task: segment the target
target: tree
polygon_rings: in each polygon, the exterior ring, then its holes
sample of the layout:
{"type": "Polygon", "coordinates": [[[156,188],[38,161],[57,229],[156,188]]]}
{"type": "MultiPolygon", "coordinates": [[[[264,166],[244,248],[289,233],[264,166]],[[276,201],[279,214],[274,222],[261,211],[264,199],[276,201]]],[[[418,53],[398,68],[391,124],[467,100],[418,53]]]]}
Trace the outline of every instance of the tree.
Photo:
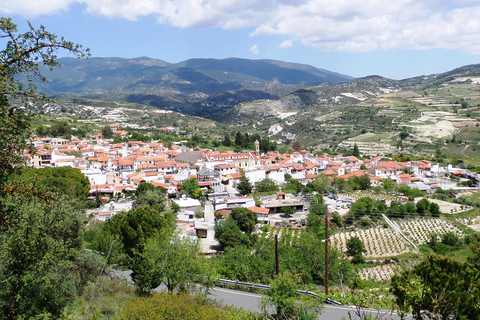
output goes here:
{"type": "Polygon", "coordinates": [[[253,186],[245,175],[245,173],[243,173],[240,179],[240,181],[237,185],[237,190],[241,193],[239,194],[245,195],[249,194],[252,192],[253,186]]]}
{"type": "Polygon", "coordinates": [[[141,182],[138,186],[136,190],[135,191],[135,196],[137,197],[141,194],[147,191],[151,191],[155,190],[155,186],[153,184],[145,182],[141,182]]]}
{"type": "Polygon", "coordinates": [[[279,189],[279,187],[272,179],[266,178],[262,180],[255,183],[255,190],[258,192],[277,192],[279,189]]]}
{"type": "Polygon", "coordinates": [[[331,182],[327,175],[323,174],[325,173],[320,173],[322,174],[316,176],[313,182],[313,184],[315,191],[323,193],[327,191],[330,187],[331,186],[331,182]]]}
{"type": "Polygon", "coordinates": [[[187,292],[189,287],[195,287],[197,292],[200,284],[206,290],[214,285],[208,272],[211,269],[203,265],[204,262],[200,255],[200,248],[197,241],[187,237],[181,237],[175,233],[172,238],[159,234],[148,239],[143,254],[142,252],[143,261],[146,267],[144,272],[140,274],[136,277],[136,284],[140,286],[144,291],[148,291],[157,287],[163,283],[167,288],[168,292],[172,293],[176,290],[187,292]]]}
{"type": "Polygon", "coordinates": [[[441,214],[440,208],[438,204],[433,202],[430,202],[428,211],[429,210],[433,218],[434,217],[439,217],[441,214]]]}
{"type": "Polygon", "coordinates": [[[367,197],[364,197],[359,199],[354,203],[352,205],[350,211],[350,213],[358,217],[361,216],[371,214],[374,210],[374,202],[371,198],[367,197]]]}
{"type": "Polygon", "coordinates": [[[0,192],[0,313],[4,319],[30,318],[42,314],[49,314],[54,317],[60,316],[64,307],[81,289],[78,285],[74,271],[77,267],[76,258],[79,254],[82,246],[82,232],[84,225],[85,215],[75,209],[71,200],[63,196],[59,196],[39,186],[35,186],[28,181],[22,180],[15,180],[5,185],[0,192]]]}
{"type": "Polygon", "coordinates": [[[426,199],[424,198],[419,201],[418,201],[416,205],[417,213],[422,216],[423,216],[429,213],[430,202],[426,199]]]}
{"type": "Polygon", "coordinates": [[[237,224],[241,231],[246,232],[244,233],[249,234],[254,231],[255,228],[255,224],[257,223],[257,214],[250,210],[246,208],[236,207],[238,208],[233,208],[231,213],[231,217],[237,224]]]}
{"type": "Polygon", "coordinates": [[[242,245],[246,246],[250,245],[250,241],[249,237],[242,232],[239,227],[235,220],[234,221],[231,217],[227,219],[221,219],[217,221],[214,228],[215,234],[215,240],[216,238],[224,249],[231,247],[236,247],[242,245]]]}
{"type": "Polygon", "coordinates": [[[127,256],[122,252],[123,246],[121,242],[116,235],[112,233],[107,222],[98,221],[89,223],[84,235],[83,239],[85,242],[85,247],[93,251],[98,252],[103,256],[107,256],[110,251],[110,255],[107,260],[108,264],[115,263],[119,264],[123,263],[127,256]]]}
{"type": "Polygon", "coordinates": [[[432,316],[440,316],[437,318],[449,319],[451,314],[456,319],[477,319],[480,312],[480,271],[472,265],[468,263],[463,263],[456,261],[451,258],[437,255],[429,255],[419,264],[414,267],[413,270],[408,270],[399,275],[392,277],[391,291],[395,296],[396,301],[400,309],[405,313],[411,313],[415,319],[423,319],[422,313],[426,311],[432,316]]]}
{"type": "Polygon", "coordinates": [[[105,125],[101,130],[102,136],[105,139],[109,139],[113,138],[114,134],[114,133],[110,126],[109,125],[105,125]]]}
{"type": "Polygon", "coordinates": [[[367,252],[366,251],[365,247],[362,241],[357,237],[353,237],[349,239],[346,244],[347,248],[347,255],[352,256],[354,256],[360,254],[367,252]]]}
{"type": "Polygon", "coordinates": [[[83,50],[81,46],[65,40],[47,32],[42,25],[38,30],[29,23],[29,30],[24,33],[18,33],[17,26],[8,18],[0,18],[0,38],[5,39],[6,48],[0,51],[0,183],[4,183],[7,176],[25,162],[21,154],[25,149],[33,154],[34,148],[28,141],[31,135],[30,124],[33,116],[19,106],[13,106],[8,102],[9,97],[23,100],[30,99],[46,99],[45,95],[38,93],[33,83],[35,77],[46,83],[46,78],[41,74],[39,64],[51,68],[60,64],[56,60],[56,52],[62,49],[74,54],[78,58],[89,56],[89,50],[83,50]],[[21,84],[18,76],[20,74],[27,76],[28,86],[21,84]]]}
{"type": "Polygon", "coordinates": [[[54,191],[70,197],[79,201],[85,201],[89,194],[90,190],[90,183],[87,177],[78,169],[70,167],[60,167],[56,168],[52,167],[48,167],[37,169],[30,167],[22,168],[21,174],[26,177],[37,177],[37,185],[41,185],[49,188],[54,191]]]}
{"type": "Polygon", "coordinates": [[[235,136],[235,145],[239,146],[243,146],[244,144],[244,137],[241,133],[237,131],[236,135],[235,136]]]}
{"type": "Polygon", "coordinates": [[[322,216],[312,213],[311,213],[307,215],[307,230],[313,234],[315,234],[318,238],[323,239],[325,238],[325,228],[324,219],[322,216]]]}
{"type": "Polygon", "coordinates": [[[59,65],[56,59],[57,51],[64,49],[78,57],[85,57],[90,54],[80,46],[47,32],[43,26],[36,30],[30,23],[26,33],[18,33],[17,26],[8,18],[0,18],[0,36],[7,47],[0,51],[0,271],[0,311],[4,319],[48,317],[59,317],[67,303],[81,290],[76,277],[78,265],[77,259],[81,244],[81,234],[84,216],[75,209],[70,199],[51,192],[29,180],[8,180],[13,173],[24,165],[23,151],[33,154],[34,148],[28,141],[31,135],[30,121],[34,117],[19,104],[31,100],[40,99],[47,100],[45,95],[38,93],[33,83],[34,77],[46,82],[46,78],[40,73],[40,64],[50,68],[59,65]],[[17,99],[18,105],[11,105],[9,99],[17,99]],[[26,77],[27,85],[22,84],[19,79],[26,77]]]}
{"type": "Polygon", "coordinates": [[[296,292],[301,283],[300,279],[288,271],[276,276],[270,284],[270,288],[262,299],[262,311],[266,317],[269,312],[269,307],[274,306],[276,311],[273,319],[306,319],[317,319],[321,312],[322,306],[317,299],[303,295],[299,296],[296,292]]]}
{"type": "Polygon", "coordinates": [[[189,178],[191,179],[186,179],[182,184],[182,190],[193,198],[195,199],[199,199],[203,195],[203,191],[202,190],[199,186],[197,178],[189,178]]]}
{"type": "Polygon", "coordinates": [[[392,191],[395,185],[396,184],[394,180],[391,179],[391,177],[387,177],[387,178],[382,180],[383,184],[383,187],[385,191],[390,192],[392,191]]]}
{"type": "Polygon", "coordinates": [[[355,176],[351,177],[348,181],[348,182],[352,187],[353,190],[366,190],[370,189],[371,185],[371,181],[369,176],[368,175],[364,175],[359,177],[355,176]]]}
{"type": "Polygon", "coordinates": [[[334,182],[333,184],[338,191],[340,192],[344,191],[349,187],[348,182],[344,179],[340,177],[334,177],[334,182]]]}
{"type": "Polygon", "coordinates": [[[358,147],[356,143],[355,143],[352,151],[352,155],[356,157],[359,157],[360,156],[360,152],[358,147]]]}
{"type": "Polygon", "coordinates": [[[147,263],[143,257],[143,253],[148,239],[155,236],[162,235],[166,239],[170,237],[174,228],[174,220],[173,215],[168,212],[164,212],[160,213],[155,207],[142,206],[123,213],[115,215],[113,218],[107,221],[107,227],[110,232],[117,237],[123,246],[123,252],[128,256],[127,265],[132,271],[132,278],[135,283],[137,276],[141,280],[150,269],[147,263]]]}
{"type": "Polygon", "coordinates": [[[222,143],[223,145],[228,147],[231,146],[232,143],[231,142],[230,135],[226,134],[225,133],[224,139],[222,143]]]}
{"type": "Polygon", "coordinates": [[[401,133],[399,135],[401,140],[405,140],[409,135],[409,133],[405,131],[401,131],[401,133]]]}
{"type": "Polygon", "coordinates": [[[324,204],[322,203],[312,203],[309,208],[309,212],[316,215],[322,216],[326,213],[326,209],[324,204]]]}
{"type": "Polygon", "coordinates": [[[281,212],[285,215],[284,216],[288,218],[289,217],[293,215],[295,211],[294,210],[292,207],[288,206],[285,206],[281,208],[281,212]]]}
{"type": "Polygon", "coordinates": [[[159,189],[147,190],[139,194],[136,199],[132,208],[136,208],[144,206],[152,208],[160,212],[165,209],[165,194],[162,190],[159,189]]]}
{"type": "Polygon", "coordinates": [[[299,141],[297,140],[293,143],[293,147],[294,151],[299,152],[301,149],[301,145],[299,141]]]}

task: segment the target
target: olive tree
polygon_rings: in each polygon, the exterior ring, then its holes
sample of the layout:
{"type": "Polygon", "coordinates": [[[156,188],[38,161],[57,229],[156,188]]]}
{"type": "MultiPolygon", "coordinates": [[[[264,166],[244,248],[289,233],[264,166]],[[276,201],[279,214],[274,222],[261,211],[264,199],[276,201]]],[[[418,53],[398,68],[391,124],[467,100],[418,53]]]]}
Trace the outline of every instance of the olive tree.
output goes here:
{"type": "Polygon", "coordinates": [[[43,25],[36,30],[30,23],[28,32],[19,33],[16,25],[8,18],[0,18],[0,37],[6,46],[0,53],[0,297],[0,311],[3,319],[36,318],[40,316],[56,318],[60,316],[64,307],[81,289],[75,279],[79,265],[77,259],[82,243],[81,236],[83,229],[83,215],[72,206],[69,198],[59,196],[41,188],[29,180],[13,181],[12,174],[24,164],[23,151],[34,152],[33,146],[29,143],[30,133],[30,123],[33,117],[20,103],[38,99],[47,100],[45,95],[38,93],[32,81],[36,78],[46,82],[46,78],[40,72],[40,65],[51,68],[58,65],[56,53],[63,49],[79,58],[88,56],[89,52],[80,46],[46,31],[43,25]],[[26,76],[27,85],[20,82],[18,75],[26,76]]]}
{"type": "Polygon", "coordinates": [[[40,65],[52,68],[58,65],[56,53],[63,49],[79,58],[90,56],[89,51],[83,49],[81,45],[75,44],[45,30],[43,26],[36,30],[30,23],[28,32],[19,33],[16,25],[8,18],[0,18],[0,37],[7,46],[0,52],[0,183],[4,182],[9,173],[23,163],[22,151],[27,150],[33,153],[33,148],[28,141],[30,137],[30,123],[33,116],[18,104],[13,105],[9,100],[14,99],[21,102],[28,100],[47,100],[45,95],[37,92],[32,80],[37,79],[47,83],[46,77],[40,73],[40,65]],[[22,84],[18,78],[19,73],[26,76],[28,84],[22,84]]]}

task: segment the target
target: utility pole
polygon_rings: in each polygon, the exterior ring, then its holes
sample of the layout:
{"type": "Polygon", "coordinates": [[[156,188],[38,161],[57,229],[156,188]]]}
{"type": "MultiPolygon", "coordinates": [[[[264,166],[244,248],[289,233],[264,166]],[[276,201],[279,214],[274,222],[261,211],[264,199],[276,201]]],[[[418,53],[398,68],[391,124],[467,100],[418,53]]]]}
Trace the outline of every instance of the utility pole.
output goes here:
{"type": "Polygon", "coordinates": [[[329,293],[329,253],[328,242],[329,238],[328,233],[329,215],[328,206],[325,204],[326,213],[325,218],[325,269],[325,281],[326,292],[327,297],[329,293]]]}
{"type": "Polygon", "coordinates": [[[275,252],[276,268],[276,275],[280,274],[279,273],[279,263],[278,246],[278,234],[275,234],[275,252]]]}

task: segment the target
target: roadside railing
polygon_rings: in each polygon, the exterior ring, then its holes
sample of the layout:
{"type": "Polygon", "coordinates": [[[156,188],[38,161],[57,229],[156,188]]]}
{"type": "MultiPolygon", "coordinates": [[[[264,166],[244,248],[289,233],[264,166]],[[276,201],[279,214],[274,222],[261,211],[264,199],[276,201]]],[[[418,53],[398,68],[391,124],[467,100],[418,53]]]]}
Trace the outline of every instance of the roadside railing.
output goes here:
{"type": "MultiPolygon", "coordinates": [[[[237,281],[233,280],[223,279],[218,279],[217,282],[218,282],[225,285],[229,285],[259,289],[269,290],[271,286],[260,284],[255,284],[244,282],[237,281]]],[[[313,297],[320,299],[323,299],[323,297],[315,293],[315,292],[303,290],[296,290],[297,294],[307,295],[313,297]]],[[[338,305],[344,305],[340,302],[329,298],[325,298],[325,303],[329,304],[338,305]]]]}

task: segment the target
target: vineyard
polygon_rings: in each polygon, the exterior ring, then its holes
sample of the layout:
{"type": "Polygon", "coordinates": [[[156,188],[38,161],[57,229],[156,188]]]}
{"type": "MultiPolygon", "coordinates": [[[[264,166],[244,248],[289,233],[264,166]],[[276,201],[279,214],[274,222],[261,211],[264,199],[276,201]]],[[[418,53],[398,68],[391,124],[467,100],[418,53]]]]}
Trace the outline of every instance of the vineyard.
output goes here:
{"type": "Polygon", "coordinates": [[[394,275],[396,271],[396,267],[389,264],[387,265],[381,265],[370,268],[365,268],[360,270],[359,272],[359,276],[360,278],[365,280],[382,281],[386,281],[390,280],[393,275],[394,275]]]}
{"type": "MultiPolygon", "coordinates": [[[[391,228],[377,227],[368,229],[359,229],[352,231],[340,232],[331,237],[331,245],[344,252],[347,250],[346,244],[349,239],[353,237],[358,237],[364,244],[367,251],[364,257],[371,258],[381,258],[397,256],[411,251],[410,247],[405,239],[391,228]]],[[[424,218],[422,219],[401,220],[397,223],[399,227],[409,239],[418,245],[424,244],[429,240],[431,235],[442,235],[449,232],[453,232],[460,237],[463,237],[463,232],[448,221],[440,218],[424,218]]]]}
{"type": "Polygon", "coordinates": [[[291,245],[298,241],[302,232],[302,229],[298,228],[284,227],[273,227],[268,231],[270,232],[263,232],[259,235],[264,238],[274,240],[276,234],[278,237],[279,243],[289,244],[291,245]]]}
{"type": "Polygon", "coordinates": [[[408,220],[398,222],[398,225],[405,235],[416,244],[419,245],[424,244],[429,241],[431,235],[442,235],[446,233],[451,232],[455,233],[459,237],[463,237],[464,233],[458,228],[451,224],[449,221],[437,218],[422,218],[424,219],[408,220]]]}
{"type": "MultiPolygon", "coordinates": [[[[343,252],[347,251],[346,242],[353,237],[357,237],[364,243],[366,251],[364,255],[367,259],[385,259],[391,257],[395,257],[415,250],[404,237],[390,227],[378,226],[367,229],[361,229],[339,232],[330,237],[330,246],[336,248],[343,252]]],[[[420,218],[418,219],[398,220],[395,222],[399,228],[410,241],[417,245],[424,244],[430,240],[431,235],[435,235],[440,236],[451,231],[459,237],[463,237],[464,233],[450,222],[441,218],[420,218]]],[[[279,227],[273,227],[266,232],[262,232],[258,235],[273,242],[277,234],[280,244],[289,245],[295,245],[300,239],[301,234],[305,231],[299,228],[279,227]]],[[[359,277],[366,280],[383,281],[389,280],[395,272],[396,265],[385,264],[369,268],[360,269],[359,277]]]]}
{"type": "Polygon", "coordinates": [[[410,250],[405,239],[392,229],[390,228],[377,227],[364,230],[362,229],[352,231],[338,233],[331,237],[330,238],[332,247],[336,247],[344,253],[347,249],[346,243],[350,238],[357,237],[364,243],[366,251],[365,257],[370,258],[381,258],[390,257],[409,252],[410,250]]]}
{"type": "Polygon", "coordinates": [[[392,201],[403,201],[405,200],[397,196],[386,194],[380,194],[369,191],[357,191],[355,192],[342,193],[338,195],[341,197],[351,199],[356,201],[357,200],[364,197],[368,197],[374,200],[375,200],[379,201],[384,200],[388,203],[392,201]]]}

